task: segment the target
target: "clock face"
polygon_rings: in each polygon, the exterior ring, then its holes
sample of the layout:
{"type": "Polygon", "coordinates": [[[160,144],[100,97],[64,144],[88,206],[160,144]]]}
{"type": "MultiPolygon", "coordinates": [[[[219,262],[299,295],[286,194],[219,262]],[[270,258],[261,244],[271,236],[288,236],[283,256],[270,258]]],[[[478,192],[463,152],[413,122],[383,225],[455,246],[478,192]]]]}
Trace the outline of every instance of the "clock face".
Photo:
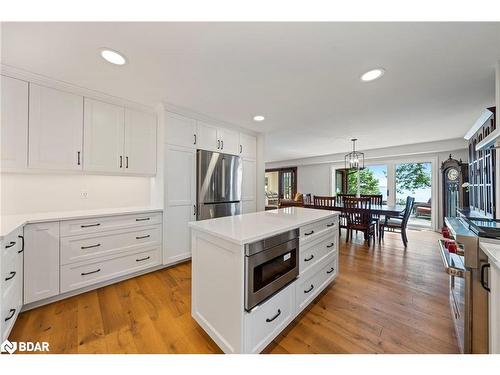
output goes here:
{"type": "Polygon", "coordinates": [[[457,180],[459,174],[458,170],[454,169],[449,169],[447,173],[447,176],[448,180],[453,181],[457,180]]]}

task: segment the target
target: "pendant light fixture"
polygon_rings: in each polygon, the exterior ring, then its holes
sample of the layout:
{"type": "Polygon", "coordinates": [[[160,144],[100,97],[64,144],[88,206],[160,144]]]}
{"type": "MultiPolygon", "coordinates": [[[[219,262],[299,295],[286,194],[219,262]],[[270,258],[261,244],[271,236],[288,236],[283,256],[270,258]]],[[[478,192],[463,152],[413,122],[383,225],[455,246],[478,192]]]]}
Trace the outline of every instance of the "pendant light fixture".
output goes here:
{"type": "Polygon", "coordinates": [[[351,139],[352,143],[353,143],[352,147],[352,151],[349,153],[345,155],[345,168],[348,169],[355,169],[357,170],[364,169],[364,153],[357,151],[356,150],[356,144],[357,138],[351,139]]]}

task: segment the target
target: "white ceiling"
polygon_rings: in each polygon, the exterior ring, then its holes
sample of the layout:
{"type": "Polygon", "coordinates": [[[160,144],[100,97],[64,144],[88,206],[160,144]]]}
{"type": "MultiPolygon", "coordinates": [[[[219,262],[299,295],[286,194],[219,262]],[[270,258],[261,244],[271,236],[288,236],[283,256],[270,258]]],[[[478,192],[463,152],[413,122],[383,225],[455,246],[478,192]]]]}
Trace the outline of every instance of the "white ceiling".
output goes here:
{"type": "Polygon", "coordinates": [[[266,161],[272,161],[306,157],[346,151],[350,148],[349,137],[358,137],[361,150],[462,137],[485,107],[494,105],[494,65],[500,58],[500,23],[2,23],[2,63],[145,104],[164,102],[191,109],[217,119],[266,133],[266,161]],[[125,54],[130,63],[122,67],[112,66],[98,57],[99,47],[110,47],[125,54]],[[387,70],[382,79],[368,83],[360,82],[359,77],[364,71],[381,66],[387,70]],[[266,121],[256,124],[251,118],[257,114],[265,115],[266,121]]]}

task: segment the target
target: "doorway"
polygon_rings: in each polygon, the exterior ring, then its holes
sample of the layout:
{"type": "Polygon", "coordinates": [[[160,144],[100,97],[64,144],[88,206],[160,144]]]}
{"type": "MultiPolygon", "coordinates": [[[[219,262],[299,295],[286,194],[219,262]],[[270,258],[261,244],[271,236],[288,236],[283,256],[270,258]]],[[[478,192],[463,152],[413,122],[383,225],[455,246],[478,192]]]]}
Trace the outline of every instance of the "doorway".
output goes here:
{"type": "Polygon", "coordinates": [[[293,199],[297,191],[297,167],[287,167],[289,168],[270,169],[266,170],[265,179],[266,207],[271,207],[278,206],[280,200],[287,199],[293,199]]]}

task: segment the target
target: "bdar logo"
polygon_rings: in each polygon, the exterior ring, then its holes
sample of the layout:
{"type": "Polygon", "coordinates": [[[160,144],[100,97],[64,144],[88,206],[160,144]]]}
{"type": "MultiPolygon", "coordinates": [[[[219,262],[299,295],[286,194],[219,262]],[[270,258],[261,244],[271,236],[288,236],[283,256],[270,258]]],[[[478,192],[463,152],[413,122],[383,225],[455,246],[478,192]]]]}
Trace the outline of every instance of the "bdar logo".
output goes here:
{"type": "Polygon", "coordinates": [[[17,349],[17,342],[10,342],[9,340],[5,340],[0,346],[0,352],[5,353],[3,352],[8,352],[9,354],[13,354],[17,349]]]}

